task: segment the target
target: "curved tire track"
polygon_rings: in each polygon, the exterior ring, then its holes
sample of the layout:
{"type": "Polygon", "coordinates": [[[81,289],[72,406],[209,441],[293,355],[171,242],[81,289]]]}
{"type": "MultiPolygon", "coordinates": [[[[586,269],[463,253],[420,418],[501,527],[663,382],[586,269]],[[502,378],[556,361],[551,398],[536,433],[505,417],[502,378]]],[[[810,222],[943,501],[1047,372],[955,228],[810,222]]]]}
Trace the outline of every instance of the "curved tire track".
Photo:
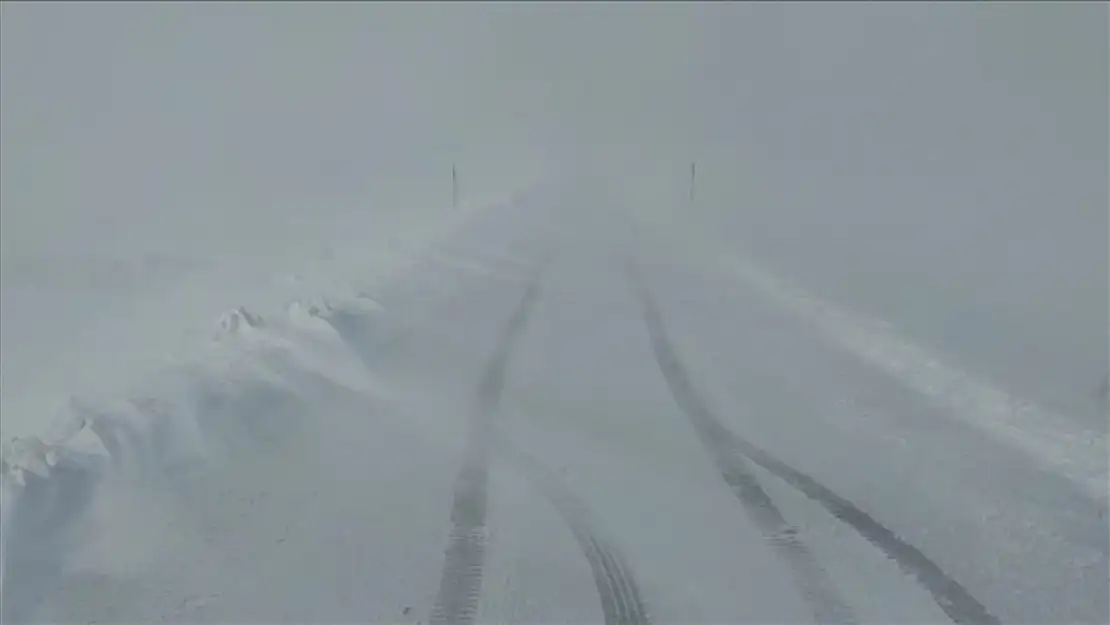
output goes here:
{"type": "Polygon", "coordinates": [[[451,517],[452,524],[437,596],[430,620],[432,624],[468,625],[473,623],[480,597],[485,556],[486,520],[488,497],[488,458],[494,422],[513,346],[526,325],[538,296],[542,266],[530,283],[516,310],[499,337],[495,350],[478,385],[476,400],[471,415],[471,424],[465,458],[455,484],[451,517]]]}
{"type": "Polygon", "coordinates": [[[495,446],[499,456],[521,472],[527,481],[547,499],[564,520],[588,562],[600,600],[606,625],[648,625],[650,620],[635,579],[618,549],[593,530],[586,505],[565,486],[548,470],[532,458],[499,442],[495,446]]]}
{"type": "MultiPolygon", "coordinates": [[[[473,623],[481,599],[486,547],[486,519],[489,496],[489,454],[494,452],[516,469],[554,508],[567,525],[590,567],[606,625],[649,625],[650,621],[636,581],[618,550],[591,528],[585,505],[552,474],[530,457],[513,450],[495,436],[495,422],[512,349],[527,323],[539,294],[540,277],[556,253],[549,251],[536,264],[532,278],[516,310],[499,337],[494,351],[480,380],[471,413],[471,424],[463,463],[455,482],[449,536],[439,588],[429,623],[473,623]]],[[[370,336],[358,322],[357,315],[333,311],[327,319],[348,343],[353,344],[367,368],[375,366],[371,346],[382,347],[381,342],[370,336]]],[[[407,334],[403,331],[383,338],[386,342],[402,342],[407,334]]]]}
{"type": "Polygon", "coordinates": [[[740,502],[748,516],[759,529],[764,539],[788,566],[802,595],[819,623],[834,623],[848,625],[859,622],[856,615],[833,584],[828,574],[800,537],[796,528],[789,523],[759,482],[745,458],[727,445],[727,438],[722,435],[723,428],[699,398],[670,345],[659,313],[634,269],[630,268],[633,283],[643,304],[645,317],[658,365],[676,402],[689,418],[703,446],[711,457],[723,479],[740,502]]]}
{"type": "MultiPolygon", "coordinates": [[[[690,420],[707,450],[714,458],[741,501],[755,513],[769,518],[756,523],[770,529],[781,517],[771,500],[741,463],[744,458],[768,471],[823,507],[894,561],[902,570],[914,578],[931,594],[938,605],[952,621],[960,625],[969,624],[997,625],[1000,621],[965,589],[920,551],[847,500],[839,496],[813,478],[795,469],[729,430],[715,417],[697,392],[670,342],[662,318],[634,268],[631,264],[629,271],[643,305],[645,318],[658,365],[677,403],[690,420]],[[731,478],[737,482],[735,486],[730,482],[729,469],[736,469],[731,478]]],[[[812,556],[799,557],[797,550],[786,549],[782,554],[792,565],[797,575],[812,556]]],[[[815,611],[832,607],[815,604],[815,611]]]]}
{"type": "Polygon", "coordinates": [[[439,590],[430,620],[432,624],[472,624],[480,601],[485,556],[490,452],[494,452],[517,469],[552,505],[564,520],[589,564],[600,601],[606,625],[649,625],[650,621],[636,581],[618,550],[592,529],[586,506],[551,473],[529,456],[511,449],[495,435],[495,423],[512,349],[527,323],[539,294],[540,276],[553,254],[548,254],[541,262],[520,303],[498,340],[497,346],[479,383],[473,412],[466,456],[456,482],[451,516],[452,524],[439,590]]]}

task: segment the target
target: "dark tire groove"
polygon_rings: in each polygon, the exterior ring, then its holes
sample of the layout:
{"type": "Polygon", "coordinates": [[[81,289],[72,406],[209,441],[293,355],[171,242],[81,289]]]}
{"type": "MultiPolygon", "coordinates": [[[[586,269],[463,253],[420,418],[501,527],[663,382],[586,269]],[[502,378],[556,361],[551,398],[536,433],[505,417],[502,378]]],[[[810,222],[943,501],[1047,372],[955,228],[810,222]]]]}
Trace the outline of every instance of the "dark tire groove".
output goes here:
{"type": "Polygon", "coordinates": [[[555,476],[535,460],[519,451],[510,450],[504,443],[498,443],[496,447],[499,456],[512,465],[555,509],[570,529],[575,540],[588,562],[599,597],[606,625],[647,625],[651,622],[637,584],[619,550],[592,528],[586,505],[555,476]]]}
{"type": "MultiPolygon", "coordinates": [[[[745,458],[777,477],[823,507],[833,516],[851,527],[862,537],[885,554],[929,592],[946,615],[959,625],[974,624],[996,625],[1000,622],[964,588],[915,547],[906,542],[849,501],[839,496],[813,478],[791,467],[728,429],[714,415],[696,390],[670,342],[663,320],[634,266],[630,265],[630,275],[641,299],[646,323],[658,365],[678,405],[690,420],[704,446],[715,461],[725,479],[772,544],[781,545],[780,554],[789,562],[803,587],[824,583],[825,573],[745,466],[745,458]]],[[[833,597],[811,594],[815,615],[836,613],[841,607],[828,603],[833,597]]]]}
{"type": "Polygon", "coordinates": [[[431,624],[469,625],[473,623],[480,600],[486,544],[486,520],[488,501],[488,458],[493,426],[513,346],[526,325],[538,297],[541,266],[528,286],[517,308],[499,337],[495,349],[478,385],[475,403],[471,415],[471,425],[463,464],[455,484],[451,517],[452,527],[449,536],[439,588],[430,619],[431,624]]]}
{"type": "MultiPolygon", "coordinates": [[[[495,451],[513,465],[553,506],[570,529],[575,540],[588,562],[599,597],[606,625],[649,625],[650,621],[635,580],[618,551],[590,528],[583,504],[552,475],[532,460],[510,449],[497,439],[495,424],[512,349],[526,326],[538,296],[541,274],[556,254],[549,250],[541,259],[517,308],[498,338],[495,349],[478,384],[470,418],[467,447],[453,490],[451,524],[438,593],[429,620],[431,624],[474,623],[481,598],[486,549],[486,522],[489,497],[489,455],[495,451]]],[[[355,346],[365,365],[373,369],[377,348],[405,340],[411,327],[375,341],[359,324],[357,314],[333,310],[327,319],[346,341],[355,346]]]]}

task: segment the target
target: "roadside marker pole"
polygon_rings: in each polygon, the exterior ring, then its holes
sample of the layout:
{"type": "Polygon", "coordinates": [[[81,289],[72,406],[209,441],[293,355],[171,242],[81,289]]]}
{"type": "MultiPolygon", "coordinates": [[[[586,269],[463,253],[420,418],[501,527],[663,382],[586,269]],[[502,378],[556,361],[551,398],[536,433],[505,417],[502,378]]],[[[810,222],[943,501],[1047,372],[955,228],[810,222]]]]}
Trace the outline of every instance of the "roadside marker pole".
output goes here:
{"type": "Polygon", "coordinates": [[[458,208],[458,185],[457,170],[455,165],[453,163],[452,168],[452,204],[453,208],[458,208]]]}
{"type": "Polygon", "coordinates": [[[689,201],[689,202],[692,209],[695,199],[696,166],[696,162],[691,162],[690,171],[689,201]]]}

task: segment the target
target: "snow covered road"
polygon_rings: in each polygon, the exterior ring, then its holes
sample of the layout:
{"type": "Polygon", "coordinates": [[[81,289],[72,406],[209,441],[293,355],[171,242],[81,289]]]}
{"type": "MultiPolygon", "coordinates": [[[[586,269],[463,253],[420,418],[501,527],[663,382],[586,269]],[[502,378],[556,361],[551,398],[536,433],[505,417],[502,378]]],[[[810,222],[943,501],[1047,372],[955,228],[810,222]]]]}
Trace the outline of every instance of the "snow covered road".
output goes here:
{"type": "Polygon", "coordinates": [[[294,307],[281,319],[243,317],[219,344],[220,360],[167,374],[165,384],[118,406],[75,408],[74,432],[64,444],[24,452],[5,472],[4,623],[32,622],[767,623],[1060,623],[1109,621],[1105,431],[1081,432],[1071,420],[1051,421],[1059,463],[990,427],[977,427],[913,376],[838,341],[810,314],[786,314],[766,289],[754,288],[709,238],[638,215],[615,195],[579,189],[533,197],[480,214],[399,278],[342,301],[294,307]]]}

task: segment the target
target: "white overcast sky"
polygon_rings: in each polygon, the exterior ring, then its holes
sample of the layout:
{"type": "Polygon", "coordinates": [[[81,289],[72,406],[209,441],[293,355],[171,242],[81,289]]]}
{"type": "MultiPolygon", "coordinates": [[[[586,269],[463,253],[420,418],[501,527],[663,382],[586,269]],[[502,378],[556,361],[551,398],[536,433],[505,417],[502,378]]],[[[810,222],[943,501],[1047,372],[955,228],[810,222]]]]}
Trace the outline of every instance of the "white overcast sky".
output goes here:
{"type": "Polygon", "coordinates": [[[479,187],[507,183],[565,162],[593,162],[634,171],[637,160],[671,164],[705,159],[706,171],[740,169],[765,178],[895,176],[924,171],[954,181],[969,170],[990,186],[1013,182],[1014,172],[1046,172],[1058,211],[1104,211],[1107,128],[1107,6],[1102,3],[857,3],[448,3],[4,3],[0,15],[3,241],[8,248],[63,242],[62,226],[171,221],[207,205],[224,215],[263,213],[276,204],[316,198],[317,210],[326,210],[330,198],[414,196],[456,161],[479,187]]]}

